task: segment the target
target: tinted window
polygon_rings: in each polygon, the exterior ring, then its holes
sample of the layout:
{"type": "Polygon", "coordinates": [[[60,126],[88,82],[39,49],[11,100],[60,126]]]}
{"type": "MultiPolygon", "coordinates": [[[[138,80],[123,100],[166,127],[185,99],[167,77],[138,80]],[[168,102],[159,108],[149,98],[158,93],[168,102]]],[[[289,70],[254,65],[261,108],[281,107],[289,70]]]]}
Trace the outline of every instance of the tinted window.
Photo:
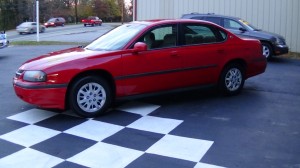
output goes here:
{"type": "Polygon", "coordinates": [[[220,22],[221,19],[217,17],[206,17],[205,21],[206,20],[212,22],[216,24],[221,25],[221,20],[220,22]]]}
{"type": "Polygon", "coordinates": [[[225,40],[227,35],[226,34],[226,33],[221,30],[218,29],[207,25],[201,25],[189,24],[185,24],[184,26],[183,24],[184,38],[184,45],[197,44],[213,43],[217,42],[221,42],[225,40]]]}
{"type": "Polygon", "coordinates": [[[243,27],[239,22],[229,19],[224,19],[224,28],[228,29],[232,29],[239,30],[240,28],[244,28],[243,27]]]}
{"type": "Polygon", "coordinates": [[[175,47],[177,43],[177,26],[175,25],[166,25],[168,26],[163,26],[155,28],[144,34],[138,41],[143,42],[147,44],[148,49],[153,49],[169,47],[175,47]]]}
{"type": "Polygon", "coordinates": [[[198,17],[193,17],[190,19],[202,20],[205,18],[203,17],[197,16],[198,17]]]}

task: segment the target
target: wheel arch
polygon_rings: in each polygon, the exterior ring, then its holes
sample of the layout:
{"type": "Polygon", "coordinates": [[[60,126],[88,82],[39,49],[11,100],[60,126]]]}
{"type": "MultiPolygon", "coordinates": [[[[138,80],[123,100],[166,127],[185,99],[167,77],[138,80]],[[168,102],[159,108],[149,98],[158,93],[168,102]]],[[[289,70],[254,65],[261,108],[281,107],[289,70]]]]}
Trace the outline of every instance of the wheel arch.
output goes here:
{"type": "Polygon", "coordinates": [[[113,76],[108,72],[104,70],[87,70],[89,71],[85,71],[78,74],[72,78],[68,85],[66,94],[65,99],[65,107],[68,108],[69,108],[69,102],[68,100],[71,89],[75,81],[76,81],[81,78],[88,76],[92,76],[101,77],[106,80],[111,87],[112,94],[114,100],[116,93],[116,85],[113,76]]]}
{"type": "Polygon", "coordinates": [[[226,67],[231,64],[237,64],[241,65],[244,69],[243,68],[245,77],[246,77],[247,72],[246,74],[247,68],[247,64],[245,60],[238,58],[236,59],[230,60],[224,64],[224,65],[221,70],[219,77],[218,81],[219,79],[220,81],[221,74],[226,67]]]}
{"type": "Polygon", "coordinates": [[[244,82],[247,78],[247,64],[245,60],[237,58],[229,61],[225,64],[224,65],[221,70],[219,74],[218,85],[217,83],[219,90],[223,93],[221,94],[228,95],[234,95],[240,92],[243,87],[244,83],[244,82]],[[225,73],[230,66],[231,66],[234,65],[240,67],[242,72],[243,80],[240,89],[237,90],[231,93],[226,90],[225,92],[224,90],[224,85],[223,87],[224,81],[223,82],[224,76],[224,71],[225,73]]]}
{"type": "Polygon", "coordinates": [[[274,46],[271,41],[265,40],[260,40],[261,44],[265,43],[269,45],[271,47],[271,51],[270,51],[273,56],[274,54],[274,50],[275,50],[274,46]]]}

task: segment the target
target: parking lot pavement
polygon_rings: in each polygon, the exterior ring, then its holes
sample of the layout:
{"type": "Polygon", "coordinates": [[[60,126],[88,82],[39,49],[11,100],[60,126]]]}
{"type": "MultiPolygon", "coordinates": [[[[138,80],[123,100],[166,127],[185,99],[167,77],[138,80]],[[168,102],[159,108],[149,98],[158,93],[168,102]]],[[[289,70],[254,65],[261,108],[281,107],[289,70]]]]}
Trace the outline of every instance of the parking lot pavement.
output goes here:
{"type": "MultiPolygon", "coordinates": [[[[101,26],[93,26],[95,27],[89,26],[85,27],[81,24],[75,25],[68,25],[64,27],[55,27],[47,28],[45,32],[39,34],[39,40],[42,41],[54,41],[67,42],[71,42],[86,43],[90,42],[108,31],[121,24],[117,23],[113,24],[107,23],[105,23],[101,26]]],[[[12,42],[15,41],[36,41],[37,39],[37,35],[35,34],[26,34],[20,35],[14,30],[12,30],[7,32],[8,39],[12,42]]]]}
{"type": "Polygon", "coordinates": [[[91,167],[96,164],[100,164],[118,167],[153,167],[157,168],[174,167],[216,168],[220,167],[241,168],[263,168],[267,167],[278,168],[286,167],[290,168],[299,167],[300,145],[300,117],[299,113],[300,105],[300,61],[281,58],[277,58],[270,62],[265,73],[246,81],[244,89],[241,94],[231,97],[222,97],[212,90],[198,90],[144,98],[133,101],[126,101],[117,103],[112,111],[106,115],[93,119],[84,119],[73,116],[71,112],[58,113],[52,110],[39,109],[22,101],[16,97],[12,88],[12,76],[21,63],[30,58],[52,51],[69,47],[70,46],[11,46],[0,51],[0,61],[1,65],[0,78],[0,167],[26,167],[25,165],[44,167],[91,167]]]}
{"type": "Polygon", "coordinates": [[[179,128],[184,121],[175,119],[152,116],[151,113],[159,109],[159,105],[136,102],[130,102],[111,111],[108,115],[92,119],[83,119],[76,116],[69,112],[59,114],[54,112],[37,109],[32,109],[9,117],[1,122],[1,128],[0,145],[1,149],[0,158],[0,167],[34,167],[38,168],[43,167],[94,167],[160,167],[181,168],[208,167],[221,168],[212,164],[201,163],[201,159],[213,144],[213,141],[187,137],[171,134],[172,130],[179,128]]]}

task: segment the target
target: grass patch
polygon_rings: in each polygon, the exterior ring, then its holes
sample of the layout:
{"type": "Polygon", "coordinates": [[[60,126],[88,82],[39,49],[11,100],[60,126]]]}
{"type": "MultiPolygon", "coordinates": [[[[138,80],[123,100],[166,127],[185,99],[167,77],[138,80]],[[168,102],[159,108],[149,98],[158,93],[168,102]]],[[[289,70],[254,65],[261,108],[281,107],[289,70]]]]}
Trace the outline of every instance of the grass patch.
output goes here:
{"type": "Polygon", "coordinates": [[[70,42],[66,42],[54,41],[39,41],[41,42],[33,41],[14,41],[10,42],[10,45],[83,45],[83,46],[88,44],[86,43],[70,42]]]}
{"type": "Polygon", "coordinates": [[[287,58],[296,59],[300,59],[300,53],[292,52],[287,53],[289,54],[285,54],[278,57],[287,58]]]}

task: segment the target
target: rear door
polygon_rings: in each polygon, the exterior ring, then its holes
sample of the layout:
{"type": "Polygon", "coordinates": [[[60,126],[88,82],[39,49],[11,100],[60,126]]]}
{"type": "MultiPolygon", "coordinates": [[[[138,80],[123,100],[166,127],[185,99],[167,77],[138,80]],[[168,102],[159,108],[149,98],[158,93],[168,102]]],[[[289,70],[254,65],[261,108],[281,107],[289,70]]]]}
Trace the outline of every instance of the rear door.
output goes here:
{"type": "Polygon", "coordinates": [[[192,23],[186,23],[181,25],[181,50],[183,61],[183,68],[184,72],[182,80],[185,86],[190,86],[202,84],[208,84],[215,83],[218,77],[218,73],[219,63],[222,59],[222,57],[226,56],[227,50],[225,42],[227,37],[226,38],[226,33],[220,30],[216,27],[208,24],[192,23]]]}

